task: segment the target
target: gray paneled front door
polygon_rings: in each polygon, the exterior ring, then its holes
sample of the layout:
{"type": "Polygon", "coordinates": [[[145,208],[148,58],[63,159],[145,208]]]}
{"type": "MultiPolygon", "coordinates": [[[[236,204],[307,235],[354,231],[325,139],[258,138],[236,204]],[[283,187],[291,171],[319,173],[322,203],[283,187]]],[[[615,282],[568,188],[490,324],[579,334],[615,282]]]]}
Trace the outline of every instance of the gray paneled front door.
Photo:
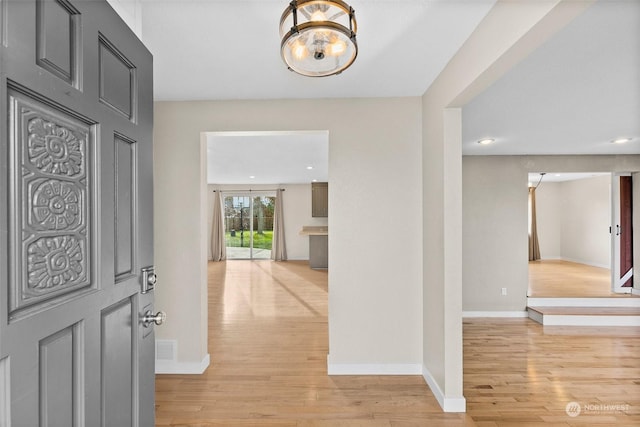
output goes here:
{"type": "Polygon", "coordinates": [[[104,0],[0,0],[0,155],[0,426],[23,427],[46,426],[74,427],[79,426],[152,426],[154,422],[154,324],[142,324],[144,313],[153,311],[153,291],[142,293],[143,270],[153,264],[152,133],[152,56],[104,0]]]}

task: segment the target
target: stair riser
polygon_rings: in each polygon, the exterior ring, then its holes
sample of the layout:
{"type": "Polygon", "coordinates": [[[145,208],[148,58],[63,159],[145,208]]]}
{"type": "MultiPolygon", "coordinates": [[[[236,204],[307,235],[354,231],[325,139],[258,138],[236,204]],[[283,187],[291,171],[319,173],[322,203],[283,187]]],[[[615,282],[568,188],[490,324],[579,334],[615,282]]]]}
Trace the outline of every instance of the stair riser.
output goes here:
{"type": "Polygon", "coordinates": [[[640,307],[640,298],[631,297],[627,298],[621,297],[615,298],[527,298],[527,306],[562,307],[640,307]]]}
{"type": "Polygon", "coordinates": [[[592,316],[586,315],[544,315],[533,311],[529,311],[529,317],[533,320],[545,326],[635,326],[640,327],[640,316],[635,316],[631,315],[625,316],[618,316],[596,315],[592,316]]]}

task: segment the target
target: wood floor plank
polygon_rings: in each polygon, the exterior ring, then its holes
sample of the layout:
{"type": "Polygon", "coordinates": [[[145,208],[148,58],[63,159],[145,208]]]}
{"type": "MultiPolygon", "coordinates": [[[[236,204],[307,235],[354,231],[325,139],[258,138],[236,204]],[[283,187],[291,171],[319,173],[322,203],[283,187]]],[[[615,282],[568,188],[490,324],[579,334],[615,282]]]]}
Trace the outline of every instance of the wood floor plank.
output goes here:
{"type": "Polygon", "coordinates": [[[615,328],[544,327],[528,319],[467,319],[463,322],[464,338],[464,394],[467,400],[468,414],[443,413],[421,376],[326,376],[326,356],[328,352],[327,299],[327,271],[310,270],[305,262],[230,261],[209,264],[209,348],[212,364],[203,375],[158,375],[156,386],[156,425],[164,427],[242,427],[255,426],[278,427],[351,427],[482,426],[490,427],[615,425],[640,426],[640,332],[636,327],[617,334],[615,328]],[[583,412],[575,419],[566,415],[566,405],[574,400],[586,408],[591,404],[624,404],[626,411],[583,412]]]}

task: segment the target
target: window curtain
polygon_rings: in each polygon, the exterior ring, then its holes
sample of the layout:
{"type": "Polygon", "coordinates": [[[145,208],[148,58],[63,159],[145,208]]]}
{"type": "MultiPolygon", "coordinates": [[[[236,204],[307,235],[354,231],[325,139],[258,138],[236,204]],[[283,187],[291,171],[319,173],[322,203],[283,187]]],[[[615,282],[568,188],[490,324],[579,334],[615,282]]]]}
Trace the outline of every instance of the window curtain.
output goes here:
{"type": "Polygon", "coordinates": [[[212,256],[213,261],[221,261],[226,259],[225,231],[224,227],[223,208],[223,193],[218,191],[214,197],[211,244],[212,256]]]}
{"type": "Polygon", "coordinates": [[[283,261],[287,259],[285,243],[285,235],[283,215],[283,191],[279,188],[276,192],[275,206],[274,211],[273,236],[272,244],[271,259],[277,261],[283,261]]]}
{"type": "Polygon", "coordinates": [[[529,257],[529,261],[534,261],[540,259],[540,253],[538,237],[537,231],[536,216],[536,200],[535,193],[536,187],[529,187],[529,251],[528,249],[529,257]]]}

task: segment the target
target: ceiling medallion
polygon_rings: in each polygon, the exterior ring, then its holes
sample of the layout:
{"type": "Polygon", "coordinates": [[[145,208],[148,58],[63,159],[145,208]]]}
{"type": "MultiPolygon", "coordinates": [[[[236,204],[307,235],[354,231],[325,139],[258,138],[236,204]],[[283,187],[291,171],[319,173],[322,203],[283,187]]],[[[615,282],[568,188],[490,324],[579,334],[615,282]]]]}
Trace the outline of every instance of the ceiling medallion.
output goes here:
{"type": "Polygon", "coordinates": [[[283,13],[280,21],[281,55],[290,70],[305,76],[320,77],[339,74],[353,63],[358,53],[356,38],[357,26],[354,9],[342,0],[293,0],[283,13]]]}

